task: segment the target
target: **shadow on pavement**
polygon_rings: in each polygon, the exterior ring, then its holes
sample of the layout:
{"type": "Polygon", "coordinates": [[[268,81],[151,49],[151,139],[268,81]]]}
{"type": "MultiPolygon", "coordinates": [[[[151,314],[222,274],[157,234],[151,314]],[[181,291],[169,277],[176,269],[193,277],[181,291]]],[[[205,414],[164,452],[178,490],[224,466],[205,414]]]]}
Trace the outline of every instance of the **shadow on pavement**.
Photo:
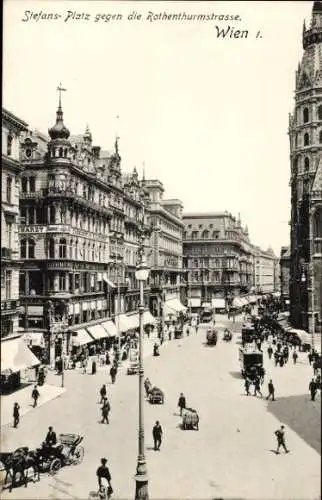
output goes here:
{"type": "Polygon", "coordinates": [[[267,410],[275,416],[282,423],[288,426],[300,436],[304,440],[319,453],[321,454],[321,406],[320,397],[318,397],[316,401],[311,402],[309,394],[281,398],[275,401],[276,402],[269,401],[267,405],[267,410]]]}
{"type": "Polygon", "coordinates": [[[244,378],[241,373],[242,372],[236,371],[237,372],[233,371],[230,371],[229,374],[234,378],[238,379],[242,379],[244,378]]]}

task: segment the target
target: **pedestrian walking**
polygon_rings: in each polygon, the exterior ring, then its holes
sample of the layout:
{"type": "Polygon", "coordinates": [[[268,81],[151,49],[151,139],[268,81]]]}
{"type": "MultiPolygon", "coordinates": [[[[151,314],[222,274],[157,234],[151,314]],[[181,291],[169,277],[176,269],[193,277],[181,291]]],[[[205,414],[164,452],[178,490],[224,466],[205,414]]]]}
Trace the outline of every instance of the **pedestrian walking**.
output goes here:
{"type": "MultiPolygon", "coordinates": [[[[107,460],[106,458],[102,458],[101,460],[101,464],[98,468],[96,472],[96,473],[98,480],[98,485],[100,489],[101,489],[103,485],[102,483],[102,479],[106,479],[108,483],[108,488],[112,489],[111,482],[111,475],[109,469],[106,464],[107,464],[107,460]]],[[[113,490],[112,491],[108,490],[108,492],[110,491],[109,495],[111,494],[113,490]]]]}
{"type": "Polygon", "coordinates": [[[109,424],[109,420],[110,404],[107,398],[105,396],[103,403],[103,405],[101,409],[102,414],[102,418],[101,423],[105,423],[109,424]]]}
{"type": "Polygon", "coordinates": [[[296,364],[297,362],[298,355],[296,350],[295,349],[292,355],[293,360],[293,364],[296,364]]]}
{"type": "Polygon", "coordinates": [[[258,373],[260,380],[260,384],[263,384],[264,383],[265,371],[264,367],[262,366],[261,365],[258,369],[258,373]]]}
{"type": "Polygon", "coordinates": [[[285,452],[285,453],[289,453],[289,451],[286,447],[285,440],[285,429],[284,425],[281,425],[280,429],[276,430],[275,433],[277,440],[277,447],[276,454],[279,454],[279,450],[281,446],[282,446],[285,452]]]}
{"type": "Polygon", "coordinates": [[[246,395],[249,396],[250,392],[249,393],[250,386],[250,382],[248,378],[246,376],[244,386],[245,387],[246,395]]]}
{"type": "Polygon", "coordinates": [[[267,350],[268,355],[269,359],[271,359],[273,352],[272,346],[270,344],[267,350]]]}
{"type": "Polygon", "coordinates": [[[13,412],[13,427],[16,428],[17,428],[20,420],[20,411],[19,413],[20,408],[19,404],[16,402],[14,403],[13,412]]]}
{"type": "Polygon", "coordinates": [[[37,406],[37,402],[40,395],[40,394],[38,390],[37,385],[35,385],[31,395],[33,400],[33,407],[36,407],[37,406]]]}
{"type": "Polygon", "coordinates": [[[274,356],[275,366],[279,365],[278,364],[279,358],[278,352],[276,351],[274,352],[274,356]]]}
{"type": "Polygon", "coordinates": [[[161,443],[162,441],[162,437],[163,433],[162,428],[159,422],[160,421],[156,421],[152,431],[154,443],[154,449],[155,451],[160,450],[161,443]]]}
{"type": "Polygon", "coordinates": [[[106,386],[107,385],[103,384],[100,390],[100,396],[101,398],[99,404],[102,404],[106,396],[107,392],[106,386]]]}
{"type": "Polygon", "coordinates": [[[311,394],[311,401],[315,401],[315,398],[317,391],[318,388],[316,382],[313,377],[309,385],[309,390],[311,394]]]}
{"type": "Polygon", "coordinates": [[[268,384],[268,397],[267,395],[266,400],[269,400],[270,396],[272,399],[272,401],[275,401],[275,389],[272,381],[271,378],[268,384]]]}
{"type": "Polygon", "coordinates": [[[180,407],[180,416],[182,416],[182,410],[186,408],[186,399],[183,394],[182,392],[179,397],[178,404],[179,409],[180,407]]]}
{"type": "Polygon", "coordinates": [[[262,396],[262,394],[260,388],[261,390],[260,385],[260,379],[257,377],[254,382],[254,394],[252,395],[257,396],[257,394],[259,394],[261,398],[262,396]]]}
{"type": "Polygon", "coordinates": [[[115,366],[115,364],[113,364],[110,370],[110,373],[112,384],[114,384],[116,379],[117,370],[115,366]]]}
{"type": "Polygon", "coordinates": [[[313,369],[314,375],[317,375],[319,367],[319,364],[317,360],[316,359],[313,363],[313,369]]]}
{"type": "Polygon", "coordinates": [[[313,356],[311,352],[308,354],[308,358],[310,366],[311,366],[313,360],[313,356]]]}

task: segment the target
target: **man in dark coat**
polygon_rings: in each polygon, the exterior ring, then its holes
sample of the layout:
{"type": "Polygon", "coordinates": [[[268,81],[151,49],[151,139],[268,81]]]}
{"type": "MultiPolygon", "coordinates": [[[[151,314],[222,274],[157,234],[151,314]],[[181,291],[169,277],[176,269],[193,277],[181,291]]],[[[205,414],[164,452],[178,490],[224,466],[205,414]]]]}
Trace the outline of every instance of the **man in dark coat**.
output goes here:
{"type": "Polygon", "coordinates": [[[40,394],[38,390],[37,385],[35,385],[33,390],[32,393],[32,398],[34,402],[33,405],[33,407],[36,407],[37,406],[37,402],[40,395],[40,394]]]}
{"type": "Polygon", "coordinates": [[[46,445],[50,446],[51,447],[57,444],[57,439],[55,431],[54,431],[52,426],[50,426],[47,433],[45,441],[46,445]]]}
{"type": "Polygon", "coordinates": [[[154,446],[154,450],[160,450],[160,448],[162,440],[162,435],[163,433],[162,428],[158,420],[156,422],[153,428],[152,435],[153,433],[154,446]]]}
{"type": "Polygon", "coordinates": [[[16,402],[14,403],[13,414],[14,423],[13,426],[15,428],[17,428],[18,425],[20,420],[20,412],[19,414],[20,407],[18,403],[16,402]]]}
{"type": "Polygon", "coordinates": [[[107,393],[106,386],[104,383],[100,390],[100,397],[101,395],[100,404],[102,404],[104,400],[104,397],[105,399],[107,393]]]}
{"type": "Polygon", "coordinates": [[[109,424],[109,419],[110,405],[106,397],[103,402],[103,405],[101,410],[102,412],[102,419],[101,423],[105,423],[109,424]]]}
{"type": "Polygon", "coordinates": [[[246,376],[245,380],[245,384],[244,384],[247,397],[250,393],[249,392],[250,385],[250,382],[248,378],[246,376]]]}
{"type": "Polygon", "coordinates": [[[267,350],[268,355],[269,359],[271,359],[273,351],[272,347],[270,346],[272,345],[270,345],[267,350]]]}
{"type": "Polygon", "coordinates": [[[110,370],[110,373],[112,384],[116,383],[115,382],[117,370],[114,364],[113,364],[110,370]]]}
{"type": "Polygon", "coordinates": [[[317,390],[317,385],[313,377],[309,385],[309,390],[311,394],[311,401],[315,401],[315,398],[317,390]]]}
{"type": "Polygon", "coordinates": [[[110,488],[111,488],[111,477],[109,469],[106,464],[107,463],[107,459],[103,458],[101,460],[101,464],[98,468],[96,473],[98,480],[98,485],[100,489],[102,486],[102,480],[103,478],[107,480],[108,483],[110,488]]]}
{"type": "Polygon", "coordinates": [[[298,356],[297,352],[295,349],[292,355],[293,359],[293,363],[296,364],[298,356]]]}
{"type": "Polygon", "coordinates": [[[255,381],[254,382],[254,396],[258,396],[256,395],[259,394],[261,398],[262,396],[262,394],[260,389],[261,389],[260,385],[260,381],[259,377],[256,377],[255,381]]]}
{"type": "Polygon", "coordinates": [[[272,401],[275,401],[275,389],[272,381],[271,378],[268,384],[268,396],[266,398],[267,401],[270,397],[272,397],[272,401]]]}
{"type": "Polygon", "coordinates": [[[275,434],[277,438],[277,447],[276,454],[279,454],[279,450],[281,446],[282,446],[286,454],[287,453],[290,451],[286,448],[285,440],[285,436],[284,425],[282,425],[281,428],[275,431],[275,434]]]}
{"type": "Polygon", "coordinates": [[[180,409],[180,416],[182,416],[182,410],[186,408],[186,400],[183,394],[184,393],[181,393],[178,401],[178,406],[180,409]]]}

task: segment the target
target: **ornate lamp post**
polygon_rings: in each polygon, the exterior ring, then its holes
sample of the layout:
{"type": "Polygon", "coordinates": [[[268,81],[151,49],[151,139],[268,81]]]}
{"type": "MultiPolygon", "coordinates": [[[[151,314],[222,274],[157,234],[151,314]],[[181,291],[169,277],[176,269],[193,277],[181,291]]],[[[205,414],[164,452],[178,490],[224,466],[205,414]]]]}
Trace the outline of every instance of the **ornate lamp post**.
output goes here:
{"type": "Polygon", "coordinates": [[[139,283],[140,300],[139,309],[139,379],[139,417],[138,440],[138,449],[137,466],[135,478],[136,482],[135,496],[135,500],[148,500],[148,478],[146,461],[145,456],[144,431],[144,404],[143,381],[144,376],[143,355],[143,340],[144,334],[143,329],[144,299],[144,284],[147,280],[149,275],[149,270],[146,264],[144,253],[143,243],[142,241],[139,251],[140,258],[135,275],[136,279],[139,283]]]}

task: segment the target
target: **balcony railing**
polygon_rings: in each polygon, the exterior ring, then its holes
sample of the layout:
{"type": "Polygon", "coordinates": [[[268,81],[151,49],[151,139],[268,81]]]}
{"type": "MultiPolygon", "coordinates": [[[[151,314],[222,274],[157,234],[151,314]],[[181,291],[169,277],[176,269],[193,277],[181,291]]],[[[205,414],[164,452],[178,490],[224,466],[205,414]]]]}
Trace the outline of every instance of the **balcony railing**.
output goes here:
{"type": "Polygon", "coordinates": [[[15,311],[19,305],[19,301],[17,300],[1,300],[1,313],[5,312],[6,311],[8,312],[15,311]]]}

